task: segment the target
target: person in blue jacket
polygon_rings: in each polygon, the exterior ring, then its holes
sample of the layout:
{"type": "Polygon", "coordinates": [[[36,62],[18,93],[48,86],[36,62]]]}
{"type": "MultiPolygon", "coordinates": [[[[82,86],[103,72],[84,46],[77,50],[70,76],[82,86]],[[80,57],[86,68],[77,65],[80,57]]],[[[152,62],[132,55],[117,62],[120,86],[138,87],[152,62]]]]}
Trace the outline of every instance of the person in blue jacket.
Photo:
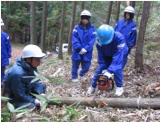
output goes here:
{"type": "Polygon", "coordinates": [[[45,55],[38,46],[30,44],[23,48],[22,56],[18,58],[17,57],[16,64],[9,69],[4,78],[5,84],[5,92],[9,93],[10,95],[9,97],[11,98],[10,102],[16,106],[14,107],[19,107],[28,104],[30,104],[24,108],[33,109],[37,106],[40,106],[40,101],[32,96],[31,93],[45,95],[46,85],[45,83],[40,83],[40,79],[35,82],[31,83],[31,82],[33,79],[34,78],[24,77],[27,76],[35,76],[34,72],[37,72],[38,74],[37,68],[40,64],[41,62],[41,58],[45,56],[45,55]]]}
{"type": "Polygon", "coordinates": [[[112,74],[114,74],[114,78],[116,85],[116,90],[115,95],[120,96],[123,94],[123,73],[124,59],[127,54],[128,50],[124,36],[120,33],[119,32],[115,32],[113,28],[111,26],[104,24],[97,29],[97,35],[98,37],[96,47],[97,47],[98,55],[98,61],[99,65],[95,72],[94,76],[92,80],[91,87],[90,86],[87,92],[90,94],[94,92],[96,87],[96,83],[97,81],[98,75],[103,73],[103,75],[109,77],[107,78],[111,78],[112,74]]]}
{"type": "Polygon", "coordinates": [[[91,17],[91,13],[87,10],[83,10],[80,15],[81,19],[80,23],[74,27],[72,34],[72,45],[73,49],[72,54],[71,60],[72,58],[72,82],[78,82],[78,73],[79,65],[81,64],[82,69],[80,70],[79,75],[81,80],[85,80],[84,76],[88,71],[90,67],[91,63],[93,48],[96,36],[96,32],[94,26],[95,25],[92,25],[90,21],[91,17]]]}
{"type": "MultiPolygon", "coordinates": [[[[1,88],[3,85],[3,79],[5,75],[5,69],[8,64],[9,66],[11,56],[11,52],[12,50],[8,34],[4,33],[6,32],[1,31],[1,88]]],[[[1,29],[2,31],[2,26],[4,26],[4,23],[2,19],[1,20],[1,29]]]]}
{"type": "MultiPolygon", "coordinates": [[[[135,11],[133,7],[131,6],[129,6],[125,8],[124,13],[124,18],[118,21],[117,22],[115,28],[114,26],[114,30],[119,32],[124,35],[128,48],[129,48],[128,53],[129,54],[132,48],[135,46],[136,42],[137,34],[136,25],[134,21],[133,20],[135,11]]],[[[127,59],[128,54],[125,59],[125,64],[126,64],[128,59],[128,57],[127,59]]]]}

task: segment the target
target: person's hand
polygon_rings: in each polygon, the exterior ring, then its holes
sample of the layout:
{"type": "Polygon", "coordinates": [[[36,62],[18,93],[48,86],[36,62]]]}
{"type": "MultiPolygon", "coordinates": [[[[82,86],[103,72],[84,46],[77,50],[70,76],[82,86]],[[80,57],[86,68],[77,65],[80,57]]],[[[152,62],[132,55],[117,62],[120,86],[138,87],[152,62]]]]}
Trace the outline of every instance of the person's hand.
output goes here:
{"type": "Polygon", "coordinates": [[[87,52],[86,49],[82,48],[80,52],[78,53],[81,55],[85,54],[87,52]]]}
{"type": "Polygon", "coordinates": [[[105,76],[109,77],[108,78],[108,79],[111,78],[112,74],[108,73],[110,72],[105,72],[104,75],[105,76]]]}
{"type": "Polygon", "coordinates": [[[41,95],[41,96],[45,97],[47,95],[43,93],[39,95],[41,95]]]}
{"type": "Polygon", "coordinates": [[[40,101],[37,99],[35,99],[35,102],[34,102],[36,106],[40,106],[40,101]]]}
{"type": "Polygon", "coordinates": [[[103,70],[102,69],[102,74],[106,73],[107,71],[107,69],[103,70]]]}

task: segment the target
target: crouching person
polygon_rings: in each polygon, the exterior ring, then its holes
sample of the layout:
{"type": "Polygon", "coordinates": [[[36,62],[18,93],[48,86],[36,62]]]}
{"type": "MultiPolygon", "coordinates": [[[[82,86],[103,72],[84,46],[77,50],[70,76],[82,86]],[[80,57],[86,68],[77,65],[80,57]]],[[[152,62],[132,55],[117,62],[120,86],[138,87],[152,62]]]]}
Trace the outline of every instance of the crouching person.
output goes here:
{"type": "Polygon", "coordinates": [[[121,33],[117,32],[115,32],[113,28],[111,26],[104,24],[98,28],[97,33],[98,38],[96,48],[97,46],[98,54],[98,60],[99,66],[95,72],[94,76],[92,80],[91,87],[89,87],[88,92],[90,94],[94,92],[96,87],[96,83],[98,78],[98,75],[102,73],[109,78],[111,78],[112,74],[114,74],[114,79],[116,83],[116,91],[115,95],[120,96],[123,94],[123,68],[125,64],[125,62],[124,60],[127,54],[128,48],[126,44],[126,42],[123,35],[121,33]]]}
{"type": "Polygon", "coordinates": [[[41,62],[41,58],[45,56],[45,55],[38,46],[30,44],[31,45],[28,45],[24,48],[22,53],[22,57],[17,58],[16,64],[10,68],[4,78],[5,84],[5,92],[7,92],[11,95],[8,96],[11,98],[10,103],[14,104],[16,108],[24,105],[29,104],[26,108],[30,109],[34,109],[36,106],[40,106],[40,101],[32,96],[31,93],[38,94],[42,94],[44,95],[46,88],[46,84],[44,83],[40,83],[40,80],[37,81],[32,83],[31,82],[33,78],[27,78],[24,76],[35,76],[34,71],[38,72],[37,69],[41,62]]]}

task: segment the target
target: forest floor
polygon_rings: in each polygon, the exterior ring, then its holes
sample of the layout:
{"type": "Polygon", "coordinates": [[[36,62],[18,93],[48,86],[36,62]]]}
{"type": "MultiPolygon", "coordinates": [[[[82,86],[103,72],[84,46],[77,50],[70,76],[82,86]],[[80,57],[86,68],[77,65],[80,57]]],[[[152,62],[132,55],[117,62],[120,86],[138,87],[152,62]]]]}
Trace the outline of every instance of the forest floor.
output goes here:
{"type": "MultiPolygon", "coordinates": [[[[160,88],[154,89],[160,82],[160,38],[155,39],[150,42],[144,42],[144,71],[138,73],[134,63],[135,57],[135,47],[131,52],[128,58],[129,58],[128,62],[124,70],[124,94],[120,98],[160,98],[160,88]]],[[[58,55],[52,52],[52,56],[42,60],[41,64],[38,68],[40,74],[45,77],[49,79],[49,82],[47,82],[47,93],[54,92],[53,97],[86,97],[86,93],[90,84],[95,71],[98,65],[97,62],[97,52],[95,47],[94,47],[92,63],[89,72],[84,76],[88,79],[85,81],[81,81],[77,83],[71,83],[71,60],[70,56],[65,53],[63,55],[63,60],[58,59],[58,55]],[[61,70],[58,75],[54,79],[52,76],[56,71],[61,68],[61,70]]],[[[110,121],[117,122],[160,122],[160,110],[147,109],[129,108],[115,108],[107,107],[100,108],[80,106],[75,110],[79,112],[82,111],[83,113],[71,121],[78,122],[112,122],[110,121]]],[[[49,105],[46,110],[40,114],[52,119],[52,121],[61,120],[59,121],[70,121],[69,116],[59,120],[66,112],[65,106],[61,107],[49,105]]],[[[12,63],[15,63],[17,57],[21,56],[22,52],[23,46],[17,45],[12,45],[12,57],[11,59],[12,63]]],[[[106,93],[102,92],[98,93],[97,97],[103,97],[112,98],[116,96],[114,96],[115,90],[106,93]]],[[[91,98],[94,94],[90,96],[91,98]]]]}

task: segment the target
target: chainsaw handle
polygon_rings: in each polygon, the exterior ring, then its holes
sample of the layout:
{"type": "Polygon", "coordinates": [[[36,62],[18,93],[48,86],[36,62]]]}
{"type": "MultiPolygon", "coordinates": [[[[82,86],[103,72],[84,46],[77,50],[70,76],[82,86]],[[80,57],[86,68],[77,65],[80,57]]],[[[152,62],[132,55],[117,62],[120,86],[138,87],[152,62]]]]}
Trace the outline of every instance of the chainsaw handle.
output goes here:
{"type": "Polygon", "coordinates": [[[108,81],[108,77],[103,74],[99,74],[98,76],[98,80],[100,76],[106,77],[108,81]]]}
{"type": "Polygon", "coordinates": [[[108,79],[111,80],[112,84],[112,87],[109,89],[108,88],[108,92],[110,90],[113,90],[114,86],[114,82],[112,78],[108,79]]]}

